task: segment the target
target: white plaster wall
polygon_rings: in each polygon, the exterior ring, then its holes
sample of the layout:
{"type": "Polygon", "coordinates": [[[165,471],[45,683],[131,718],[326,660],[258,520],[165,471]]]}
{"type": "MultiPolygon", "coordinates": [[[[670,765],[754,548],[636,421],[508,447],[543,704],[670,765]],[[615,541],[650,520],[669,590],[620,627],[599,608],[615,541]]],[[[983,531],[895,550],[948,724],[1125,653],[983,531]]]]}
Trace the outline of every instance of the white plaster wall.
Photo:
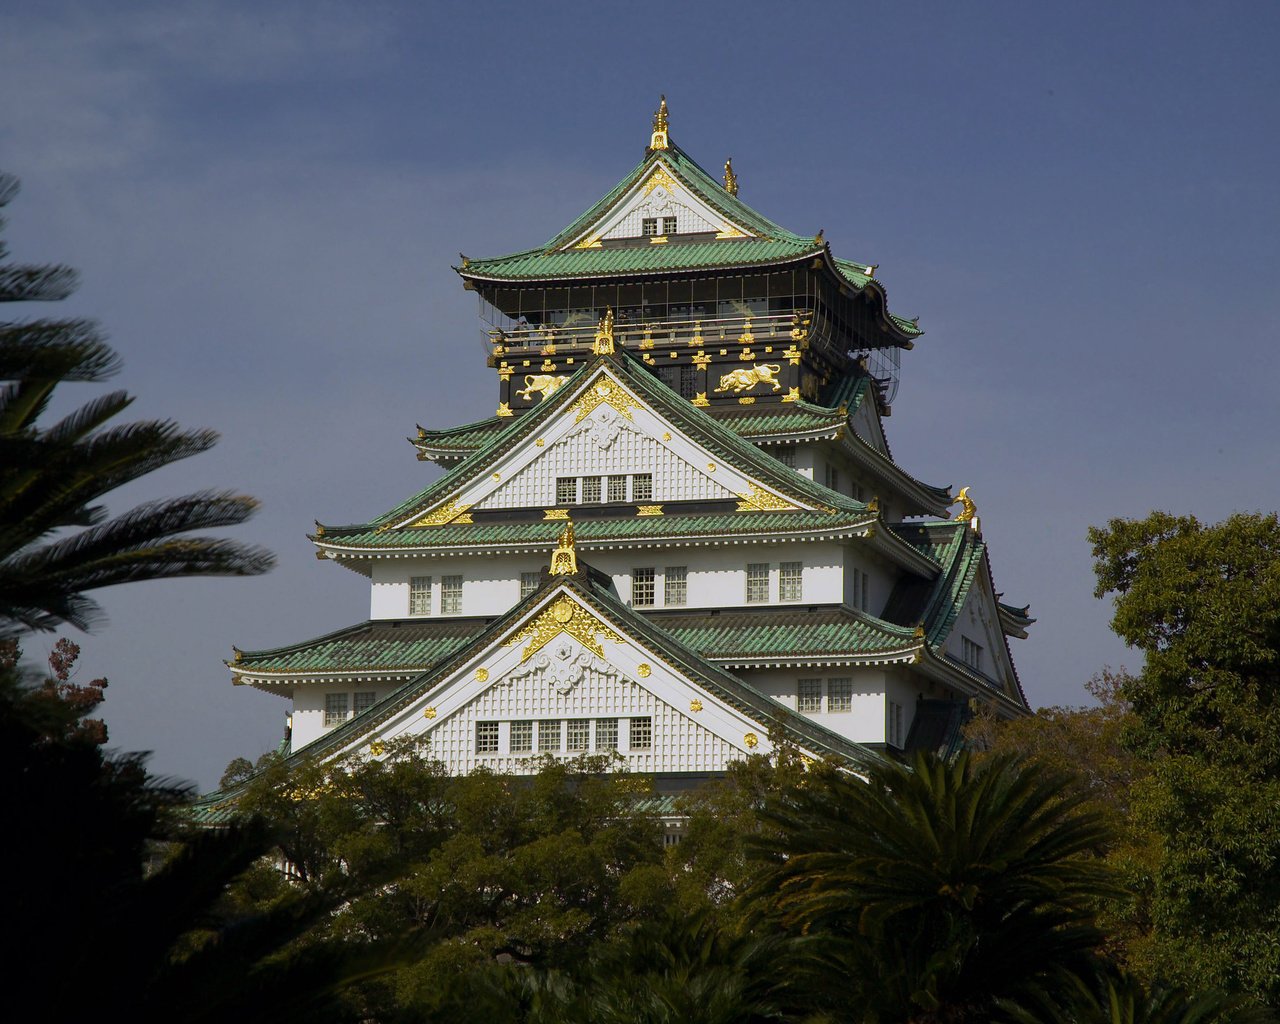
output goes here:
{"type": "Polygon", "coordinates": [[[868,394],[859,405],[850,418],[850,422],[854,431],[858,436],[883,454],[888,454],[888,450],[879,416],[874,409],[875,399],[868,394]]]}
{"type": "Polygon", "coordinates": [[[448,575],[464,576],[460,617],[493,616],[504,613],[518,602],[520,573],[524,571],[538,571],[549,560],[505,555],[410,559],[394,559],[373,562],[370,617],[376,619],[404,618],[409,616],[409,579],[415,576],[431,576],[433,591],[430,618],[453,617],[440,614],[441,577],[448,575]]]}
{"type": "Polygon", "coordinates": [[[348,697],[349,718],[355,692],[374,692],[378,701],[388,695],[398,684],[379,684],[348,680],[338,683],[320,683],[300,685],[293,690],[292,697],[293,706],[292,715],[291,749],[295,751],[318,739],[335,726],[325,727],[324,722],[325,696],[330,693],[346,693],[348,697]]]}
{"type": "Polygon", "coordinates": [[[854,568],[858,568],[868,574],[868,613],[877,617],[884,608],[897,578],[881,559],[871,556],[862,542],[853,541],[843,549],[843,567],[841,575],[843,604],[851,608],[860,607],[854,592],[855,582],[854,568]]]}
{"type": "Polygon", "coordinates": [[[799,678],[822,678],[824,682],[823,712],[802,715],[857,743],[883,743],[885,739],[886,691],[890,684],[886,670],[875,667],[839,667],[790,669],[741,670],[735,673],[795,712],[797,707],[797,691],[799,678]],[[851,678],[853,685],[852,707],[849,712],[828,712],[825,681],[833,678],[851,678]]]}

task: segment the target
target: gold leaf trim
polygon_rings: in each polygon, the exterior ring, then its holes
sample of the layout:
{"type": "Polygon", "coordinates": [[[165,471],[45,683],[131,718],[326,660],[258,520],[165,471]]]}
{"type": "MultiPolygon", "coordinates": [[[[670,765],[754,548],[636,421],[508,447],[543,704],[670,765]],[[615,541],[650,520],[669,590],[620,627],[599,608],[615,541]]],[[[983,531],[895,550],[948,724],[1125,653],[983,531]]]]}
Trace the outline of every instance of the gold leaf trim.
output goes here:
{"type": "Polygon", "coordinates": [[[744,744],[750,749],[754,749],[759,745],[759,737],[754,732],[749,732],[744,735],[744,744]]]}
{"type": "Polygon", "coordinates": [[[637,674],[642,678],[646,678],[651,675],[652,669],[648,663],[642,663],[637,666],[637,674]]]}
{"type": "Polygon", "coordinates": [[[524,641],[528,641],[521,655],[521,663],[525,662],[553,639],[563,633],[567,633],[598,657],[605,657],[599,637],[618,643],[624,642],[623,638],[585,609],[567,596],[561,595],[533,620],[522,627],[503,643],[504,647],[514,646],[524,641]]]}
{"type": "Polygon", "coordinates": [[[475,675],[475,679],[479,682],[483,683],[488,681],[489,677],[489,673],[488,669],[484,667],[476,668],[475,675]]]}
{"type": "Polygon", "coordinates": [[[456,496],[426,515],[410,524],[412,528],[438,526],[446,524],[459,518],[473,506],[469,503],[464,503],[456,496]]]}
{"type": "Polygon", "coordinates": [[[795,510],[797,506],[775,495],[752,481],[749,492],[739,494],[738,511],[772,511],[795,510]]]}
{"type": "Polygon", "coordinates": [[[567,520],[569,517],[569,510],[562,508],[555,508],[551,509],[544,509],[544,521],[549,520],[567,520]]]}
{"type": "Polygon", "coordinates": [[[602,376],[587,392],[574,402],[572,408],[575,424],[583,420],[603,404],[607,404],[629,420],[633,420],[632,410],[638,407],[638,403],[632,399],[628,393],[606,376],[602,376]]]}
{"type": "Polygon", "coordinates": [[[662,504],[655,505],[642,505],[638,506],[637,516],[646,517],[661,516],[664,514],[662,504]]]}

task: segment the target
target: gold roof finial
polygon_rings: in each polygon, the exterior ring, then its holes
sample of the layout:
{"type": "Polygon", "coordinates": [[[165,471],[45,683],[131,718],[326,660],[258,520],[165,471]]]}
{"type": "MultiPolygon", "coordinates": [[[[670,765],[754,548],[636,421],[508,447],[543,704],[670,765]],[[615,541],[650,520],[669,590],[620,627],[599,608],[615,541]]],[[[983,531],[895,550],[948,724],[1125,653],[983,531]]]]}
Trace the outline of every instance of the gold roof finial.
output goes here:
{"type": "Polygon", "coordinates": [[[819,245],[825,245],[824,230],[820,229],[814,237],[814,244],[819,245]]]}
{"type": "Polygon", "coordinates": [[[669,148],[668,122],[668,109],[664,94],[662,95],[659,109],[653,116],[653,129],[649,147],[650,151],[665,150],[669,148]]]}
{"type": "Polygon", "coordinates": [[[977,511],[976,505],[968,494],[969,486],[961,488],[958,494],[948,505],[960,504],[962,508],[954,521],[958,522],[969,522],[973,520],[977,511]]]}
{"type": "Polygon", "coordinates": [[[731,195],[736,197],[738,194],[738,186],[737,179],[732,167],[732,159],[730,156],[726,161],[724,167],[724,180],[725,190],[731,195]]]}
{"type": "Polygon", "coordinates": [[[605,315],[601,318],[595,336],[593,348],[594,353],[598,355],[613,354],[615,350],[613,329],[614,325],[614,316],[611,307],[607,307],[605,315]]]}
{"type": "Polygon", "coordinates": [[[549,570],[549,575],[573,575],[577,573],[577,566],[573,520],[569,520],[560,534],[558,539],[558,543],[552,554],[549,570]]]}

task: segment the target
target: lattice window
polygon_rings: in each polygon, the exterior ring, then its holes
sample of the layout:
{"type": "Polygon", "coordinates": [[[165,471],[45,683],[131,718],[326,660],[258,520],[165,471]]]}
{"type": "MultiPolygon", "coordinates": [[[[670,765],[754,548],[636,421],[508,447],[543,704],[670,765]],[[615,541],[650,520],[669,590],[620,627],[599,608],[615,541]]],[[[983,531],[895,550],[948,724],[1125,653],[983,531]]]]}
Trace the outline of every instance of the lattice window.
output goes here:
{"type": "Polygon", "coordinates": [[[887,710],[886,737],[889,744],[900,748],[904,745],[903,726],[903,710],[901,705],[889,700],[887,710]]]}
{"type": "Polygon", "coordinates": [[[499,748],[499,723],[495,721],[478,721],[475,725],[475,749],[477,754],[490,753],[497,753],[499,748]]]}
{"type": "Polygon", "coordinates": [[[696,367],[691,365],[678,365],[676,366],[663,366],[658,368],[658,376],[666,385],[685,399],[692,399],[698,394],[698,372],[696,367]]]}
{"type": "Polygon", "coordinates": [[[635,568],[632,572],[632,607],[649,607],[655,605],[655,569],[651,567],[645,568],[635,568]]]}
{"type": "Polygon", "coordinates": [[[556,501],[558,505],[572,504],[577,502],[578,496],[578,477],[556,477],[556,501]]]}
{"type": "Polygon", "coordinates": [[[567,750],[571,752],[582,752],[588,750],[590,745],[590,728],[591,724],[589,719],[570,719],[567,723],[567,750]]]}
{"type": "Polygon", "coordinates": [[[626,502],[626,494],[627,478],[624,476],[608,476],[607,495],[607,500],[612,503],[626,502]]]}
{"type": "Polygon", "coordinates": [[[642,219],[642,231],[644,236],[652,236],[659,235],[661,231],[659,223],[659,218],[650,217],[642,219]]]}
{"type": "Polygon", "coordinates": [[[636,474],[632,479],[632,502],[643,502],[652,500],[653,491],[651,474],[636,474]]]}
{"type": "Polygon", "coordinates": [[[782,562],[780,566],[780,580],[779,597],[781,601],[802,601],[803,562],[782,562]]]}
{"type": "Polygon", "coordinates": [[[538,723],[538,749],[540,752],[559,751],[561,744],[561,720],[543,720],[538,723]]]}
{"type": "Polygon", "coordinates": [[[462,610],[463,577],[459,575],[442,576],[441,585],[441,614],[460,614],[462,610]]]}
{"type": "Polygon", "coordinates": [[[349,698],[347,693],[332,693],[325,695],[324,726],[329,727],[342,723],[348,718],[349,698]]]}
{"type": "Polygon", "coordinates": [[[676,234],[678,229],[678,220],[676,216],[663,217],[662,234],[667,235],[676,234]]]}
{"type": "Polygon", "coordinates": [[[409,603],[409,615],[429,615],[431,611],[432,581],[432,576],[412,576],[410,580],[409,603]]]}
{"type": "Polygon", "coordinates": [[[845,677],[828,679],[828,712],[848,712],[852,710],[852,679],[845,677]]]}
{"type": "Polygon", "coordinates": [[[652,749],[653,743],[652,717],[632,718],[629,724],[629,749],[634,750],[647,750],[652,749]]]}
{"type": "Polygon", "coordinates": [[[674,606],[683,606],[687,604],[687,566],[667,566],[664,571],[664,604],[669,607],[674,606]]]}
{"type": "Polygon", "coordinates": [[[822,679],[799,679],[798,684],[797,710],[801,712],[812,713],[822,712],[822,679]]]}
{"type": "Polygon", "coordinates": [[[616,750],[618,746],[618,719],[598,719],[595,724],[596,735],[595,744],[595,749],[604,751],[609,750],[616,750]]]}
{"type": "Polygon", "coordinates": [[[770,567],[768,563],[748,563],[746,571],[746,603],[767,603],[769,599],[769,575],[770,567]]]}
{"type": "Polygon", "coordinates": [[[533,722],[529,720],[521,720],[510,723],[510,741],[509,745],[511,753],[527,753],[533,751],[533,722]]]}
{"type": "Polygon", "coordinates": [[[795,468],[796,460],[795,449],[791,447],[779,448],[775,450],[775,456],[779,462],[790,468],[795,468]]]}
{"type": "Polygon", "coordinates": [[[362,691],[353,694],[353,711],[356,716],[372,707],[377,701],[377,696],[375,691],[362,691]]]}
{"type": "Polygon", "coordinates": [[[983,672],[983,658],[984,648],[966,637],[962,637],[962,655],[963,661],[979,672],[983,672]]]}
{"type": "Polygon", "coordinates": [[[582,503],[599,503],[601,499],[602,487],[601,489],[602,477],[584,477],[582,480],[582,503]]]}
{"type": "Polygon", "coordinates": [[[853,568],[853,605],[862,610],[868,610],[869,604],[869,578],[867,573],[860,569],[853,568]]]}
{"type": "Polygon", "coordinates": [[[537,571],[531,572],[522,572],[520,575],[520,599],[522,600],[528,597],[538,589],[541,581],[541,573],[537,571]]]}

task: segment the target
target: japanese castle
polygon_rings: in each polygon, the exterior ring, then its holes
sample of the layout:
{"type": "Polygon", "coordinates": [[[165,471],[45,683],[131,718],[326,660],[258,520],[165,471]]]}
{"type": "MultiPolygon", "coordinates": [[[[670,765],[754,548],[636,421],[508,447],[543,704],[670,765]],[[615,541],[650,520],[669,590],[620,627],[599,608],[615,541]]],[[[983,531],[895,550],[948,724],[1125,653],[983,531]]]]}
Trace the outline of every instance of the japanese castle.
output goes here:
{"type": "Polygon", "coordinates": [[[387,757],[394,742],[414,739],[452,772],[532,773],[540,757],[616,752],[620,768],[653,775],[670,791],[785,743],[805,757],[853,760],[957,746],[962,724],[979,703],[1005,718],[1029,712],[1006,640],[1027,635],[1028,609],[1000,601],[974,502],[909,476],[891,457],[884,428],[897,388],[900,357],[922,333],[916,322],[891,313],[874,265],[837,258],[825,237],[791,233],[744,204],[730,160],[718,181],[671,141],[664,98],[643,159],[612,191],[544,245],[496,258],[462,258],[456,274],[480,298],[498,399],[491,416],[462,426],[418,428],[416,458],[440,464],[443,475],[370,523],[316,526],[316,554],[370,579],[370,617],[338,632],[269,650],[235,651],[232,677],[290,701],[290,758],[387,757]]]}

